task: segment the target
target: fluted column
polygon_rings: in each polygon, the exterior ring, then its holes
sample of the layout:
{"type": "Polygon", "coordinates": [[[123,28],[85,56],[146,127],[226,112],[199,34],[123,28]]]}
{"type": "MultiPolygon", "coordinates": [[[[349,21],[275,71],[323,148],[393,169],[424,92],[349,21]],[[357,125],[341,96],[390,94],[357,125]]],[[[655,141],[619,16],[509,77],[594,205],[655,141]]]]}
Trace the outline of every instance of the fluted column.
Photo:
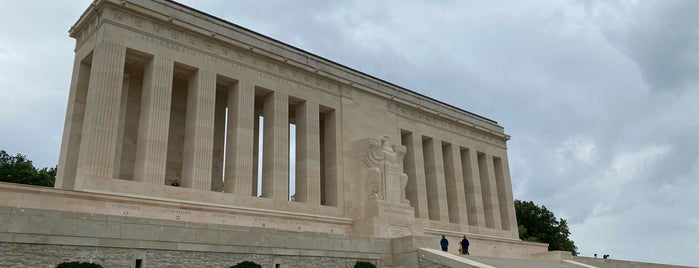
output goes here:
{"type": "Polygon", "coordinates": [[[410,133],[403,136],[406,149],[406,154],[404,162],[404,167],[405,171],[408,176],[408,183],[406,187],[406,198],[410,200],[412,208],[414,208],[416,217],[425,219],[429,218],[428,212],[427,195],[425,179],[425,171],[423,154],[422,139],[418,133],[410,133]]]}
{"type": "Polygon", "coordinates": [[[225,183],[224,191],[238,195],[245,196],[250,196],[252,192],[253,154],[254,139],[254,84],[248,81],[239,81],[235,87],[228,91],[228,118],[229,122],[227,128],[226,146],[225,183]]]}
{"type": "Polygon", "coordinates": [[[200,68],[195,74],[190,77],[187,99],[187,105],[185,121],[185,136],[183,152],[182,186],[195,189],[210,191],[213,142],[214,117],[215,99],[216,74],[200,68]]]}
{"type": "Polygon", "coordinates": [[[499,203],[502,226],[502,230],[517,230],[516,216],[514,208],[514,202],[510,179],[507,158],[502,158],[494,157],[494,166],[498,190],[499,203]]]}
{"type": "Polygon", "coordinates": [[[134,169],[134,180],[154,184],[163,185],[165,180],[171,103],[174,62],[170,59],[155,55],[146,66],[144,71],[143,88],[141,98],[141,105],[135,166],[134,169]]]}
{"type": "Polygon", "coordinates": [[[322,132],[321,140],[322,138],[321,159],[321,204],[331,206],[341,206],[344,199],[342,188],[343,186],[338,174],[342,174],[342,166],[338,160],[342,158],[341,141],[340,136],[342,125],[338,110],[332,110],[323,113],[321,126],[322,132]]]}
{"type": "Polygon", "coordinates": [[[443,147],[445,179],[446,188],[449,213],[449,219],[451,223],[467,224],[467,208],[465,202],[465,198],[463,184],[463,177],[462,175],[460,155],[458,147],[451,144],[443,147]]]}
{"type": "Polygon", "coordinates": [[[319,205],[320,203],[320,165],[319,108],[318,104],[306,101],[297,108],[295,116],[296,120],[296,201],[319,205]]]}
{"type": "Polygon", "coordinates": [[[485,218],[480,180],[480,175],[477,154],[476,150],[469,149],[461,150],[461,156],[464,185],[467,206],[468,216],[468,224],[472,226],[485,227],[485,218]]]}
{"type": "Polygon", "coordinates": [[[289,158],[289,147],[288,96],[280,92],[275,92],[266,97],[264,103],[263,120],[263,160],[262,183],[262,196],[279,200],[288,200],[289,185],[288,184],[289,158]]]}
{"type": "Polygon", "coordinates": [[[441,142],[432,138],[423,142],[423,147],[425,166],[425,171],[428,200],[429,218],[432,220],[436,220],[445,222],[449,222],[449,214],[447,202],[446,190],[443,161],[441,142]]]}
{"type": "Polygon", "coordinates": [[[500,203],[498,191],[499,187],[496,178],[496,173],[495,173],[493,157],[492,155],[486,155],[487,162],[488,168],[488,179],[490,182],[490,194],[491,198],[490,200],[492,204],[493,222],[493,228],[498,229],[502,228],[501,216],[500,211],[500,203]]]}
{"type": "Polygon", "coordinates": [[[86,106],[87,92],[90,75],[90,66],[84,62],[76,55],[74,63],[68,103],[64,126],[55,184],[55,188],[66,189],[73,189],[74,187],[79,151],[80,147],[85,108],[86,106]]]}
{"type": "Polygon", "coordinates": [[[104,178],[111,179],[116,177],[118,172],[114,167],[116,160],[116,150],[118,134],[121,96],[122,91],[126,46],[106,41],[101,41],[94,50],[92,62],[91,73],[88,88],[85,114],[78,160],[75,189],[79,190],[83,188],[84,180],[91,178],[104,178]]]}

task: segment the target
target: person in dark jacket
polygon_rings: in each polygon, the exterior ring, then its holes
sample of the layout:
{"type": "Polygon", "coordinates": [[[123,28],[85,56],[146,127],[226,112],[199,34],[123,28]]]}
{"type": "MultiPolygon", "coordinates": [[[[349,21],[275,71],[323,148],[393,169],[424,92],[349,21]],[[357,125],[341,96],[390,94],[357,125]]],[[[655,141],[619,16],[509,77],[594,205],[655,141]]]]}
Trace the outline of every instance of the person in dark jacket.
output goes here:
{"type": "Polygon", "coordinates": [[[469,242],[465,235],[464,235],[462,240],[460,242],[462,249],[462,254],[465,255],[470,255],[468,250],[469,244],[469,242]]]}
{"type": "Polygon", "coordinates": [[[440,243],[442,251],[448,251],[448,246],[449,242],[448,241],[443,234],[441,241],[440,239],[440,243]]]}

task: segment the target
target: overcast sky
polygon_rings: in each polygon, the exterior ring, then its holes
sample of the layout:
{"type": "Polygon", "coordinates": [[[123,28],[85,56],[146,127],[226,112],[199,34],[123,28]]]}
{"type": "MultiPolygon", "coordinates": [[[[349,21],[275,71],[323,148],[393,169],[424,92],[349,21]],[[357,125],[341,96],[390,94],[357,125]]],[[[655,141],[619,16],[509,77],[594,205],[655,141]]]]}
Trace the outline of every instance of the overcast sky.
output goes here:
{"type": "MultiPolygon", "coordinates": [[[[508,143],[511,174],[515,198],[542,204],[570,223],[572,237],[583,256],[611,254],[612,258],[699,266],[699,14],[699,1],[508,1],[334,1],[189,1],[185,4],[321,56],[499,122],[512,137],[508,143]]],[[[0,1],[0,123],[0,149],[28,155],[40,168],[57,164],[71,74],[74,42],[66,32],[91,1],[0,1]]]]}

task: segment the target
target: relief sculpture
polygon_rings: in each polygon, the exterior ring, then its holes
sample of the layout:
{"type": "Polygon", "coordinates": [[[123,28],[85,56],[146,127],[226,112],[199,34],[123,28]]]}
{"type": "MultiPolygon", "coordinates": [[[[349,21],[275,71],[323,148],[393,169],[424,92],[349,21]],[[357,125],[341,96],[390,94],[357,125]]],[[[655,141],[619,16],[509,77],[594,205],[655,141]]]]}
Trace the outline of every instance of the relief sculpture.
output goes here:
{"type": "Polygon", "coordinates": [[[407,174],[403,173],[402,162],[406,152],[406,147],[401,145],[392,143],[389,136],[384,136],[380,139],[370,138],[366,140],[363,147],[364,151],[361,158],[364,176],[366,180],[368,195],[370,200],[385,200],[390,202],[409,205],[410,203],[405,194],[405,190],[408,178],[407,174]]]}

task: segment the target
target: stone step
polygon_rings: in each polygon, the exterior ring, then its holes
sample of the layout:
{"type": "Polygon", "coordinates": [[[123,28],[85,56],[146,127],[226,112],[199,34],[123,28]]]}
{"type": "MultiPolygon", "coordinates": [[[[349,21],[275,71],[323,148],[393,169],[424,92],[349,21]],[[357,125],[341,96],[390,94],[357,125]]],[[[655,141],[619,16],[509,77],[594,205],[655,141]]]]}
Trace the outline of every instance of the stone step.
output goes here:
{"type": "Polygon", "coordinates": [[[435,249],[421,248],[420,252],[424,254],[432,254],[431,261],[436,262],[449,267],[466,267],[489,268],[596,268],[593,266],[566,260],[559,261],[547,260],[534,260],[514,259],[466,255],[457,255],[440,251],[435,249]],[[457,266],[453,265],[458,262],[457,266]]]}

